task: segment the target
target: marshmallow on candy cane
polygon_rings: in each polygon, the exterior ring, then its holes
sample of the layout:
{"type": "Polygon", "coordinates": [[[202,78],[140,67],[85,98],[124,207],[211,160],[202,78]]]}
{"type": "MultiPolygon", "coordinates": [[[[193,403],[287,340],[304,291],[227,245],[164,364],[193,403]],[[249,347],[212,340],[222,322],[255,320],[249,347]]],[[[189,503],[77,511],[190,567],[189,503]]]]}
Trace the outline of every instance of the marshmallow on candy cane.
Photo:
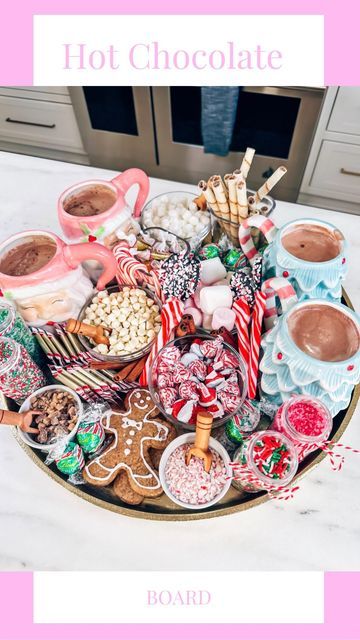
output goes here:
{"type": "Polygon", "coordinates": [[[172,296],[163,306],[161,312],[162,327],[158,334],[147,360],[139,381],[142,386],[146,386],[148,383],[150,368],[161,348],[167,344],[171,337],[172,332],[179,323],[184,312],[184,306],[183,302],[173,297],[172,296]]]}

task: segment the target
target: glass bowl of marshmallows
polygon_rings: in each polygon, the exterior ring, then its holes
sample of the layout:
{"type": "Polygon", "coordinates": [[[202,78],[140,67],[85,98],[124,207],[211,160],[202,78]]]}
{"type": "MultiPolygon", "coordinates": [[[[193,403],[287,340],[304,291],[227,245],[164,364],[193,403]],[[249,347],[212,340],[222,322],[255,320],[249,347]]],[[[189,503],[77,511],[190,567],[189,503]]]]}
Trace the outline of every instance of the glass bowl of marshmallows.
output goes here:
{"type": "Polygon", "coordinates": [[[89,299],[82,309],[78,318],[81,322],[95,326],[102,325],[105,329],[104,335],[109,338],[109,345],[101,344],[96,345],[93,340],[79,333],[78,337],[85,351],[90,352],[95,359],[110,362],[129,362],[139,359],[149,352],[161,327],[161,303],[152,291],[147,288],[139,286],[111,286],[103,291],[98,292],[89,299]]]}
{"type": "Polygon", "coordinates": [[[191,249],[195,249],[206,237],[210,230],[210,213],[206,210],[201,210],[194,200],[199,196],[193,193],[180,191],[175,191],[163,194],[154,198],[147,203],[142,212],[141,221],[141,226],[145,230],[149,227],[159,227],[170,231],[190,243],[191,249]]]}

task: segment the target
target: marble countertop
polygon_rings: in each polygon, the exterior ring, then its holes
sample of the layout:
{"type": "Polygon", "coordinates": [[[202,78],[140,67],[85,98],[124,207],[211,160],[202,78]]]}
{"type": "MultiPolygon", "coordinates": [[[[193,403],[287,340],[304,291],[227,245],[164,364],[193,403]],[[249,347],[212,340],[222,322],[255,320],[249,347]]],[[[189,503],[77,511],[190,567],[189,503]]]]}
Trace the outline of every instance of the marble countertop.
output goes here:
{"type": "MultiPolygon", "coordinates": [[[[272,501],[256,508],[229,516],[193,522],[161,522],[133,519],[98,508],[66,491],[42,472],[25,454],[6,427],[0,429],[0,570],[265,570],[360,570],[360,504],[359,500],[360,458],[352,453],[347,456],[343,470],[338,473],[332,471],[326,459],[300,482],[301,488],[291,502],[272,501]]],[[[116,174],[107,170],[0,152],[0,240],[20,230],[39,228],[51,230],[61,234],[56,211],[57,197],[65,188],[78,181],[94,177],[111,178],[116,174]]],[[[360,310],[360,282],[358,274],[358,259],[360,248],[360,216],[325,210],[279,201],[273,217],[278,224],[307,215],[329,221],[341,229],[348,241],[350,271],[346,283],[346,289],[356,309],[360,310]]],[[[342,440],[360,450],[360,407],[358,407],[342,440]]],[[[150,196],[188,186],[152,178],[150,196]]],[[[135,192],[130,194],[129,201],[134,201],[135,192]]]]}

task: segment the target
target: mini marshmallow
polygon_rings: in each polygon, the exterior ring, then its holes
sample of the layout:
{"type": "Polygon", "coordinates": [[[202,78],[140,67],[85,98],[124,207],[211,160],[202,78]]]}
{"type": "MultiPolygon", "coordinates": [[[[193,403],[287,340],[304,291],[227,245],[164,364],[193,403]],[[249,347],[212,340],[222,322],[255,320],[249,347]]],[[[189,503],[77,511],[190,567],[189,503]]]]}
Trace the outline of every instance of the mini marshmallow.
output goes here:
{"type": "Polygon", "coordinates": [[[212,319],[212,329],[217,330],[221,328],[221,327],[225,327],[228,331],[232,331],[234,327],[235,323],[235,312],[231,309],[222,307],[218,307],[214,312],[212,319]]]}
{"type": "Polygon", "coordinates": [[[210,285],[226,277],[227,272],[219,257],[218,256],[207,260],[204,260],[201,262],[200,277],[201,282],[206,285],[210,285]]]}
{"type": "Polygon", "coordinates": [[[187,307],[186,309],[186,313],[191,314],[194,320],[196,327],[198,327],[202,326],[203,317],[201,311],[195,307],[187,307]]]}
{"type": "Polygon", "coordinates": [[[212,315],[217,308],[221,307],[230,309],[232,307],[233,299],[231,290],[229,286],[221,285],[209,287],[208,286],[201,289],[200,294],[200,308],[202,312],[208,315],[212,315]]]}
{"type": "Polygon", "coordinates": [[[199,212],[197,205],[193,202],[191,198],[182,198],[176,194],[170,198],[166,196],[157,199],[152,205],[151,210],[145,210],[144,217],[148,226],[155,226],[159,225],[164,228],[177,233],[180,237],[187,238],[192,238],[194,233],[202,233],[209,226],[209,215],[205,212],[199,212]]]}

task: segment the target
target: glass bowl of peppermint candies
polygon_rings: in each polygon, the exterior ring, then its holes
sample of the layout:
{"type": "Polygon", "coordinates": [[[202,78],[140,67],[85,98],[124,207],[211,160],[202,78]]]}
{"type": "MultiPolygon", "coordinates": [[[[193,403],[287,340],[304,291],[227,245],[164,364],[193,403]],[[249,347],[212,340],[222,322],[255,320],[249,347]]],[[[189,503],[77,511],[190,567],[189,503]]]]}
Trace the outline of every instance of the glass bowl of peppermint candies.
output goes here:
{"type": "Polygon", "coordinates": [[[213,417],[213,428],[219,427],[239,411],[247,395],[246,371],[241,355],[221,338],[199,333],[176,338],[168,343],[159,351],[150,368],[148,384],[152,399],[161,413],[178,429],[195,430],[197,415],[200,411],[210,412],[213,417]]]}
{"type": "Polygon", "coordinates": [[[188,241],[192,250],[196,249],[205,239],[210,230],[210,214],[207,210],[203,210],[199,208],[195,201],[199,194],[181,191],[173,191],[155,197],[146,204],[142,212],[141,221],[141,225],[144,230],[150,227],[161,227],[172,232],[182,239],[188,241]]]}

